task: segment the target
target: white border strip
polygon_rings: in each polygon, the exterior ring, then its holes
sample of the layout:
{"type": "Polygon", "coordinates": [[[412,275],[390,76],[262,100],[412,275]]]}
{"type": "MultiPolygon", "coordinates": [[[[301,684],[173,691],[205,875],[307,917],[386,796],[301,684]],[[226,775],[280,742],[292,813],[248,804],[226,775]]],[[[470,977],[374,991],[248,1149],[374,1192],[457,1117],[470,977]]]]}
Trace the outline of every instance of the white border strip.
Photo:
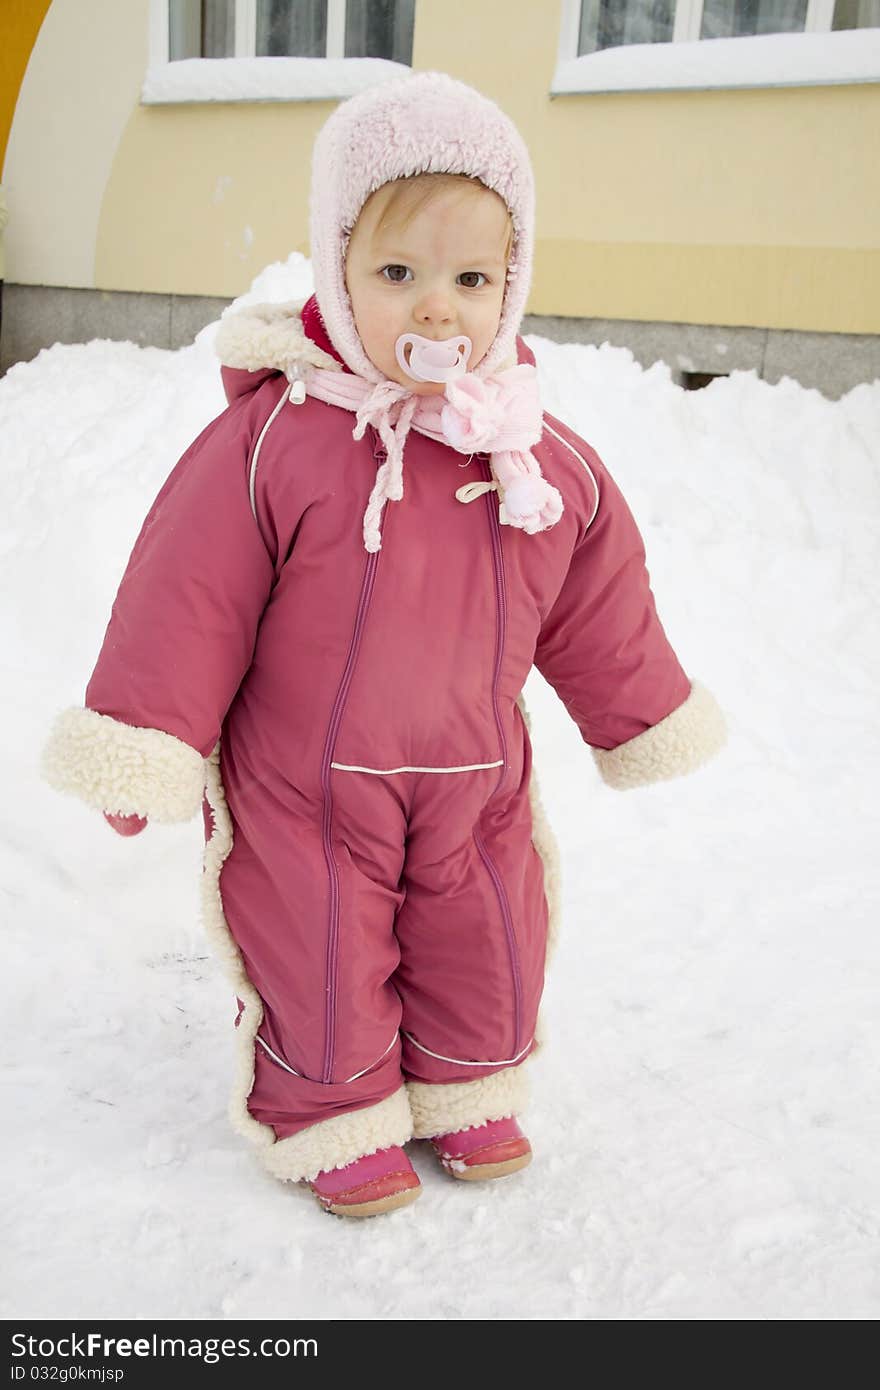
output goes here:
{"type": "Polygon", "coordinates": [[[544,419],[544,428],[550,432],[557,440],[568,448],[579,460],[589,475],[595,491],[595,503],[593,511],[589,518],[585,529],[589,529],[598,511],[599,505],[599,487],[595,476],[589,465],[577,449],[576,449],[544,419]]]}
{"type": "MultiPolygon", "coordinates": [[[[289,1073],[307,1080],[312,1080],[303,1074],[296,1071],[291,1067],[271,1049],[258,1032],[255,1036],[255,1041],[261,1045],[266,1053],[280,1066],[289,1073]]],[[[396,1031],[391,1042],[376,1060],[341,1083],[336,1084],[348,1084],[361,1077],[378,1065],[388,1054],[396,1044],[399,1035],[396,1031]]]]}
{"type": "Polygon", "coordinates": [[[250,469],[249,488],[250,504],[255,520],[258,520],[255,503],[255,486],[257,465],[260,451],[264,438],[273,422],[283,406],[288,400],[293,387],[292,382],[283,393],[276,406],[264,425],[257,440],[250,469]]]}
{"type": "Polygon", "coordinates": [[[272,1050],[259,1033],[255,1034],[255,1042],[259,1043],[267,1054],[280,1066],[290,1074],[306,1079],[303,1074],[296,1071],[291,1067],[272,1050]]]}
{"type": "Polygon", "coordinates": [[[389,1053],[398,1041],[398,1031],[395,1031],[394,1037],[389,1045],[376,1061],[347,1079],[343,1084],[347,1084],[357,1079],[378,1065],[389,1053]]]}
{"type": "Polygon", "coordinates": [[[417,1042],[413,1036],[405,1030],[401,1029],[401,1033],[418,1049],[424,1053],[433,1057],[456,1065],[467,1066],[508,1066],[517,1062],[522,1058],[532,1045],[533,1039],[514,1058],[497,1061],[466,1061],[445,1056],[432,1051],[417,1042]]]}
{"type": "Polygon", "coordinates": [[[406,765],[395,768],[382,770],[360,765],[346,765],[335,762],[330,763],[332,769],[363,772],[383,776],[404,772],[437,773],[454,773],[495,768],[503,765],[503,759],[492,762],[468,765],[445,767],[431,767],[406,765]]]}

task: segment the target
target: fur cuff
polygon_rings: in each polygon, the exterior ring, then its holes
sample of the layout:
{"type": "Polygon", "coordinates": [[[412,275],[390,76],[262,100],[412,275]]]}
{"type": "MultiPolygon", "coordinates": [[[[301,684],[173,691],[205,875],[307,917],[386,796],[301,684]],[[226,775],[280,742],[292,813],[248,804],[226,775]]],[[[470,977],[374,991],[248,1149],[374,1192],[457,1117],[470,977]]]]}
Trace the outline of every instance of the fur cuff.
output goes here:
{"type": "Polygon", "coordinates": [[[593,757],[604,782],[615,789],[628,789],[692,772],[717,753],[725,744],[727,735],[724,716],[710,690],[693,681],[691,692],[685,701],[657,724],[612,750],[592,749],[593,757]]]}
{"type": "Polygon", "coordinates": [[[300,313],[305,301],[292,301],[283,303],[269,303],[249,306],[224,317],[215,337],[215,352],[225,367],[254,371],[270,367],[287,372],[295,366],[311,365],[339,372],[340,364],[309,339],[303,329],[300,313]]]}
{"type": "Polygon", "coordinates": [[[528,1102],[528,1076],[523,1063],[469,1082],[444,1084],[407,1081],[406,1086],[413,1119],[413,1138],[426,1138],[473,1126],[520,1113],[528,1102]]]}
{"type": "Polygon", "coordinates": [[[97,810],[119,815],[136,814],[162,824],[190,820],[200,808],[205,782],[205,761],[197,751],[174,736],[157,729],[131,726],[87,708],[71,707],[57,716],[42,755],[41,774],[55,790],[72,793],[97,810]]]}
{"type": "Polygon", "coordinates": [[[314,1179],[320,1171],[344,1166],[363,1155],[372,1153],[381,1148],[404,1145],[412,1136],[411,1116],[405,1087],[401,1086],[397,1091],[382,1101],[358,1110],[338,1115],[310,1126],[291,1137],[280,1140],[261,1150],[260,1157],[263,1164],[272,1175],[282,1180],[294,1181],[314,1179]]]}

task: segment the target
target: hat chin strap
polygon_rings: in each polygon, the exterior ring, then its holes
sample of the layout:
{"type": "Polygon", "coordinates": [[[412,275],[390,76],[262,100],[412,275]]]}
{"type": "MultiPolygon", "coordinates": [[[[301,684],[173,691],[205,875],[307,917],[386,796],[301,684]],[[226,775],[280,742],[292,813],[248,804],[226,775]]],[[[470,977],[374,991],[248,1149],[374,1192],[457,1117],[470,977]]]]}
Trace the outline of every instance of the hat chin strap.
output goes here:
{"type": "Polygon", "coordinates": [[[413,333],[399,335],[395,345],[396,360],[404,373],[417,382],[445,383],[466,373],[473,347],[472,341],[467,335],[459,334],[445,340],[432,340],[413,333]]]}

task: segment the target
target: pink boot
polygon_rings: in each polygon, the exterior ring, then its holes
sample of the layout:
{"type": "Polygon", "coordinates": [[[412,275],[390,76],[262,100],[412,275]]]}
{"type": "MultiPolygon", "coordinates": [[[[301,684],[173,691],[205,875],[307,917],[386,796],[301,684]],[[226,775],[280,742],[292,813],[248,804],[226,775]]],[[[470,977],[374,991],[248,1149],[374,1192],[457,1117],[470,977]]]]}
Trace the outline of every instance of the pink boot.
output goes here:
{"type": "Polygon", "coordinates": [[[529,1141],[523,1134],[515,1117],[505,1118],[434,1137],[430,1141],[445,1170],[457,1179],[473,1181],[501,1177],[523,1168],[531,1162],[532,1152],[529,1141]]]}
{"type": "Polygon", "coordinates": [[[322,1171],[308,1183],[322,1207],[333,1214],[357,1217],[367,1217],[390,1211],[409,1204],[417,1198],[421,1190],[420,1182],[407,1156],[400,1147],[392,1146],[361,1157],[342,1167],[322,1171]]]}

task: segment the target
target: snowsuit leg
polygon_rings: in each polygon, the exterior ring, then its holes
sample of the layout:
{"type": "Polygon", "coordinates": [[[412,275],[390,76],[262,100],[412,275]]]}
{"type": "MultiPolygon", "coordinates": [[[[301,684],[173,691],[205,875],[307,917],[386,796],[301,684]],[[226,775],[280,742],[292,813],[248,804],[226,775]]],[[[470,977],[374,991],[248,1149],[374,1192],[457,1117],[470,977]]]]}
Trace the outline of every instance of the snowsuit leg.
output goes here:
{"type": "Polygon", "coordinates": [[[413,791],[403,879],[405,899],[397,914],[396,931],[402,957],[394,978],[402,1003],[402,1065],[418,1138],[517,1112],[526,1101],[525,1074],[520,1066],[533,1048],[538,1008],[543,988],[548,921],[543,865],[535,847],[528,791],[532,750],[521,722],[510,736],[509,765],[499,789],[498,768],[448,774],[422,773],[413,791]]]}
{"type": "Polygon", "coordinates": [[[237,1126],[267,1148],[266,1165],[281,1178],[312,1177],[320,1168],[337,1166],[375,1148],[406,1142],[411,1136],[411,1120],[400,1064],[401,1002],[392,977],[401,957],[394,931],[395,914],[404,897],[401,887],[411,773],[383,777],[333,770],[329,795],[319,787],[294,787],[284,778],[268,789],[278,798],[277,815],[268,813],[267,787],[254,777],[247,763],[248,749],[232,740],[222,750],[222,782],[231,840],[217,883],[225,928],[237,947],[251,995],[238,1022],[244,1051],[251,1047],[252,1082],[246,1093],[246,1113],[236,1120],[237,1126]]]}

